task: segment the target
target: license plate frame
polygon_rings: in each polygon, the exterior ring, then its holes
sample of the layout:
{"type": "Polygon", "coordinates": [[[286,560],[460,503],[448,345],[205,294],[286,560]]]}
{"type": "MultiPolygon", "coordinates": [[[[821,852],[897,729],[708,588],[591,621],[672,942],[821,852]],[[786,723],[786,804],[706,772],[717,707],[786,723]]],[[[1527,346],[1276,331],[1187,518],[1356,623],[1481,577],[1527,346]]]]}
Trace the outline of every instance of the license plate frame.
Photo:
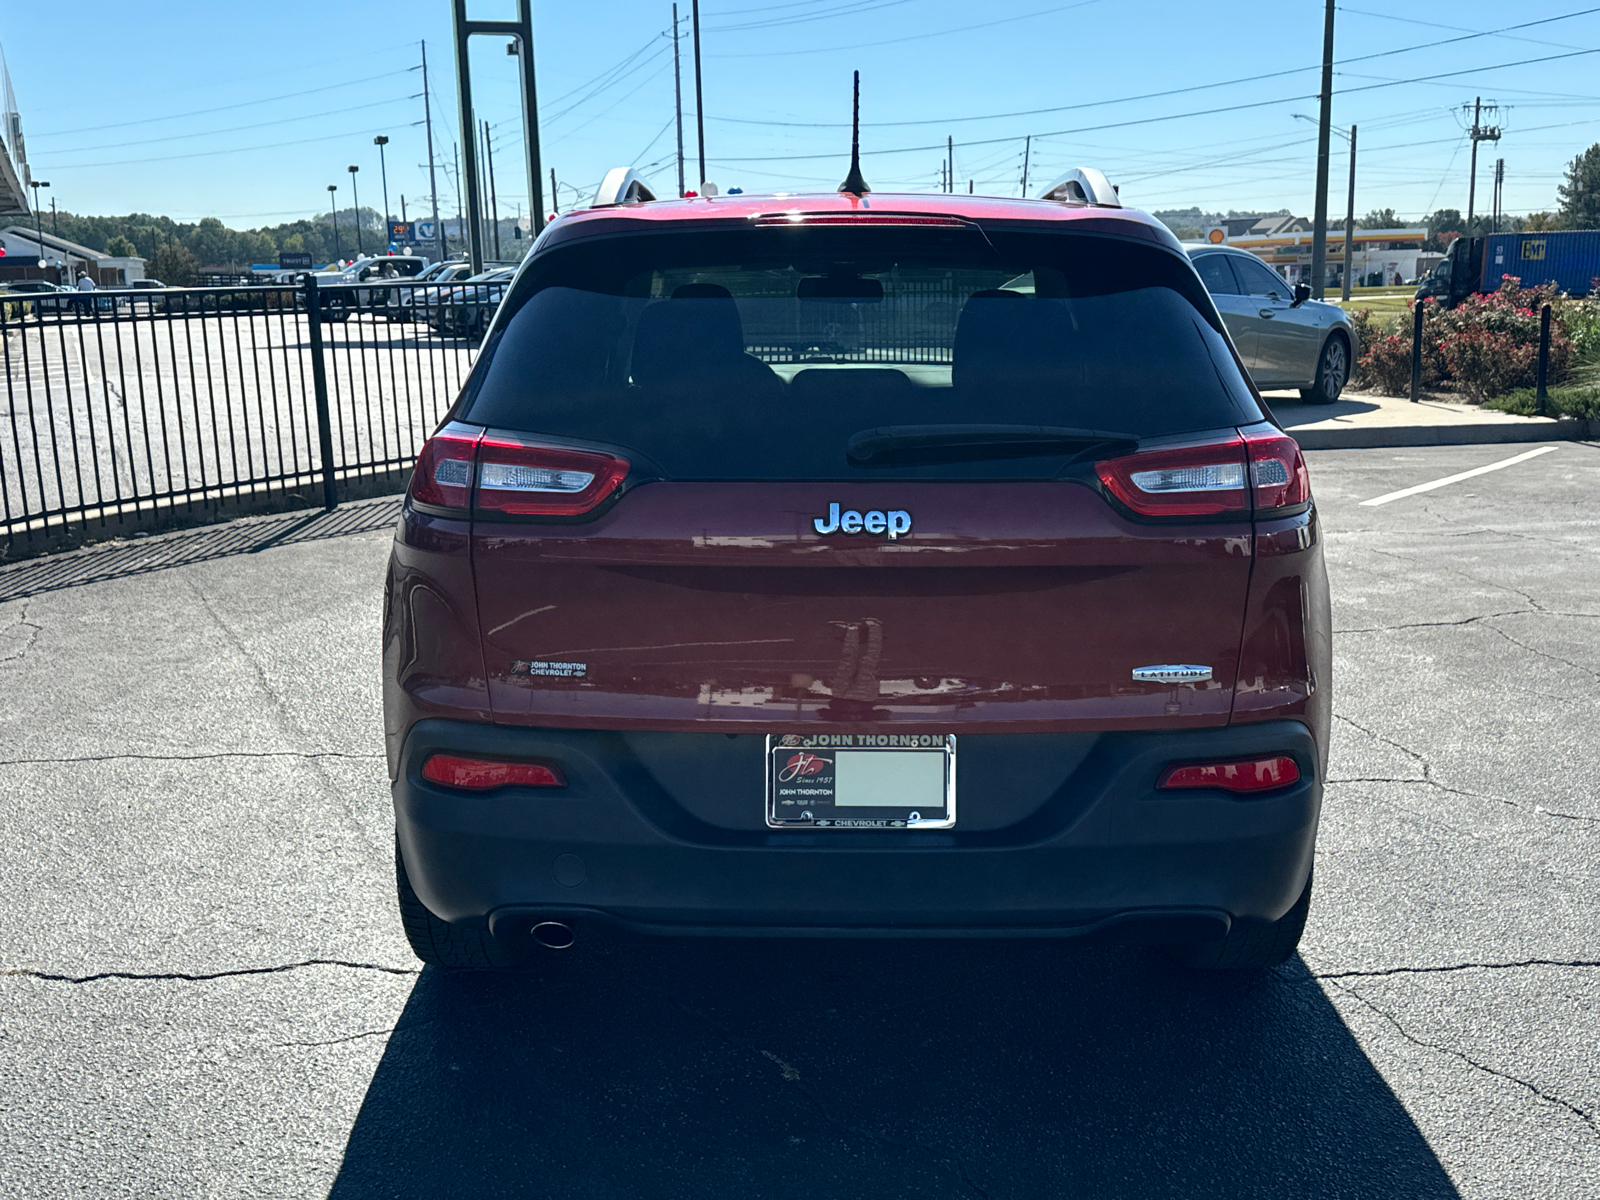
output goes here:
{"type": "Polygon", "coordinates": [[[956,825],[956,735],[860,734],[830,733],[768,734],[765,746],[765,809],[767,826],[772,829],[846,831],[874,830],[948,830],[956,825]],[[863,799],[887,790],[894,803],[874,804],[863,799]]]}

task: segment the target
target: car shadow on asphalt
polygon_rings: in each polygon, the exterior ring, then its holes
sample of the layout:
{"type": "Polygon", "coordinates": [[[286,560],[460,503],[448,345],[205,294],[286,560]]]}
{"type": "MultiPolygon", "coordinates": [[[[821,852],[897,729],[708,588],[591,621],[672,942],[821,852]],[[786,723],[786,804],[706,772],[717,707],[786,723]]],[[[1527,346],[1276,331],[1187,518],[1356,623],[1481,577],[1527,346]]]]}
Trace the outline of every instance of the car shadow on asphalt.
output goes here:
{"type": "Polygon", "coordinates": [[[498,976],[423,971],[390,1039],[351,1132],[332,1199],[514,1195],[562,1197],[1083,1197],[1087,1198],[1376,1196],[1436,1200],[1459,1196],[1422,1135],[1299,960],[1263,978],[1183,973],[1144,951],[1022,942],[672,941],[605,936],[544,959],[528,972],[498,976]]]}

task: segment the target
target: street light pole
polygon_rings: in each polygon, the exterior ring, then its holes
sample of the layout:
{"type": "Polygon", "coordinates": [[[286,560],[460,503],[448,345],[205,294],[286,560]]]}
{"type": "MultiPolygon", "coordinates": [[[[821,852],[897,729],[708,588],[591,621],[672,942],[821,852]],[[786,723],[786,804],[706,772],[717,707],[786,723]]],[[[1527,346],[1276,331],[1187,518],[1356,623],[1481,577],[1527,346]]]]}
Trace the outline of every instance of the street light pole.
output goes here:
{"type": "Polygon", "coordinates": [[[338,186],[330,184],[326,186],[330,196],[330,205],[336,262],[342,261],[339,245],[337,226],[337,215],[335,194],[338,186]]]}
{"type": "Polygon", "coordinates": [[[42,216],[40,208],[39,189],[50,187],[49,181],[30,180],[29,185],[34,191],[33,205],[36,219],[36,235],[39,245],[39,266],[42,279],[43,275],[45,252],[45,245],[42,239],[42,216]]]}
{"type": "Polygon", "coordinates": [[[348,169],[352,182],[353,199],[356,230],[358,245],[358,257],[364,256],[364,248],[361,235],[361,220],[359,210],[359,201],[356,180],[356,176],[359,169],[358,165],[349,165],[348,169]]]}
{"type": "Polygon", "coordinates": [[[1357,126],[1352,124],[1349,135],[1349,173],[1342,287],[1342,299],[1348,301],[1351,296],[1353,265],[1353,239],[1356,169],[1357,126]]]}
{"type": "Polygon", "coordinates": [[[374,144],[378,146],[380,153],[380,167],[385,210],[385,242],[387,242],[387,222],[392,218],[387,193],[386,163],[384,148],[389,140],[387,136],[379,135],[374,138],[374,144]]]}
{"type": "Polygon", "coordinates": [[[1312,258],[1312,294],[1315,299],[1322,300],[1325,294],[1326,244],[1332,82],[1335,0],[1326,0],[1318,140],[1318,148],[1312,258]]]}

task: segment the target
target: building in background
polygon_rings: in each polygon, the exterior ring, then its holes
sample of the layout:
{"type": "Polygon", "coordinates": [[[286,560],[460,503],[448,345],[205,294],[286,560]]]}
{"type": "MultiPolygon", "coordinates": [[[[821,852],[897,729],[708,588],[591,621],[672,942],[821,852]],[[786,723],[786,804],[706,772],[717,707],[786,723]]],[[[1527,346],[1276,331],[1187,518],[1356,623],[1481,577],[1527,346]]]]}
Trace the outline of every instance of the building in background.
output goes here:
{"type": "Polygon", "coordinates": [[[80,272],[88,274],[99,287],[121,287],[144,278],[144,258],[110,256],[46,232],[38,233],[32,225],[15,224],[0,229],[0,280],[44,279],[56,283],[73,284],[80,272]]]}
{"type": "MultiPolygon", "coordinates": [[[[1310,280],[1313,234],[1311,220],[1294,216],[1271,216],[1226,221],[1206,229],[1203,239],[1214,244],[1224,244],[1256,254],[1292,283],[1310,280]]],[[[1384,286],[1408,283],[1421,277],[1443,258],[1442,254],[1422,249],[1429,232],[1425,227],[1354,230],[1352,253],[1355,286],[1384,286]]],[[[1345,237],[1342,222],[1328,230],[1326,249],[1327,288],[1340,287],[1343,277],[1345,237]]]]}

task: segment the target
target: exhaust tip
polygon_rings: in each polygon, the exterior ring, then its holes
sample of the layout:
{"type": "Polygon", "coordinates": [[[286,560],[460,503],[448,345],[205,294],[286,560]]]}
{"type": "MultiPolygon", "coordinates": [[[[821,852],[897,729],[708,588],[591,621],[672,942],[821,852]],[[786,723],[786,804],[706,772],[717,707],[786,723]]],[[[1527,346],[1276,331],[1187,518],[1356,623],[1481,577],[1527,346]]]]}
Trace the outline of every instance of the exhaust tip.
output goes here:
{"type": "Polygon", "coordinates": [[[571,947],[575,941],[575,934],[571,927],[561,922],[546,921],[534,924],[530,935],[541,945],[552,950],[563,950],[571,947]]]}

